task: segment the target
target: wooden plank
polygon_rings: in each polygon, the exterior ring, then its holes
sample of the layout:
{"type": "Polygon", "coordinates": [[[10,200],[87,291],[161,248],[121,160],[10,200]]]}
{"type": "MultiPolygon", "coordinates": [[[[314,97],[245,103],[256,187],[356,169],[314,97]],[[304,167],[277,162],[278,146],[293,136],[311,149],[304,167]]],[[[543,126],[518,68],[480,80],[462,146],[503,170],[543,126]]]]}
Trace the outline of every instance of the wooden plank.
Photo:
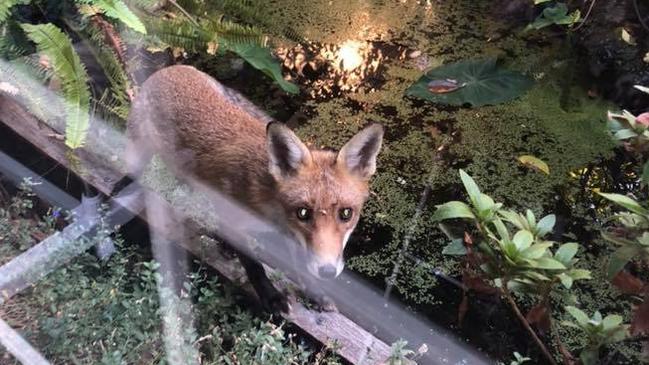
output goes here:
{"type": "MultiPolygon", "coordinates": [[[[120,179],[122,175],[92,154],[83,150],[75,154],[78,159],[73,165],[68,157],[68,149],[60,139],[52,137],[60,133],[35,118],[13,99],[0,93],[0,120],[39,149],[65,167],[75,172],[102,193],[109,194],[114,183],[120,179]]],[[[324,344],[334,341],[339,345],[338,354],[353,364],[373,364],[385,362],[391,352],[388,345],[340,313],[323,313],[310,310],[299,303],[294,302],[290,312],[284,317],[324,344]]],[[[206,257],[204,249],[187,240],[179,240],[183,247],[204,260],[222,275],[232,281],[241,281],[242,277],[240,267],[221,254],[213,251],[206,257]]],[[[134,209],[139,213],[140,201],[134,209]]]]}
{"type": "Polygon", "coordinates": [[[4,321],[0,318],[0,343],[18,360],[23,364],[36,365],[49,365],[50,363],[38,352],[23,338],[4,321]]]}

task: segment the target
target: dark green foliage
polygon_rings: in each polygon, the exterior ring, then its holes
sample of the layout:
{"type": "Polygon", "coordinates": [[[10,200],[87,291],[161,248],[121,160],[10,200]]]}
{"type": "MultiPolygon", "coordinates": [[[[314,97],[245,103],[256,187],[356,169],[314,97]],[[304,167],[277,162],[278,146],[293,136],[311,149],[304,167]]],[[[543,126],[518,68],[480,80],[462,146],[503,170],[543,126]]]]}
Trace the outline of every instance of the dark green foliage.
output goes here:
{"type": "Polygon", "coordinates": [[[444,65],[429,71],[407,90],[406,94],[442,104],[460,105],[469,104],[473,106],[478,106],[501,103],[517,97],[529,89],[533,84],[533,80],[519,73],[498,67],[496,58],[477,61],[473,60],[444,65]],[[458,83],[459,88],[453,91],[441,93],[434,93],[429,90],[429,83],[439,80],[452,80],[458,83]]]}
{"type": "Polygon", "coordinates": [[[39,25],[23,24],[22,26],[28,36],[37,46],[40,52],[48,56],[53,72],[61,82],[63,95],[65,99],[66,119],[66,145],[73,149],[83,146],[89,125],[89,112],[90,96],[88,84],[88,77],[85,69],[72,45],[70,39],[53,24],[43,24],[39,25]]]}

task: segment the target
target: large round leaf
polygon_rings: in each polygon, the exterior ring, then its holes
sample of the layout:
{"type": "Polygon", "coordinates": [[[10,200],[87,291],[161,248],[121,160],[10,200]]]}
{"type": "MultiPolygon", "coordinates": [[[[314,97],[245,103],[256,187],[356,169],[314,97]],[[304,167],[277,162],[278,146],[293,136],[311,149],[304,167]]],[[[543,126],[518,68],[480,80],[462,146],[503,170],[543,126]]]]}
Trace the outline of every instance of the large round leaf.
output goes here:
{"type": "Polygon", "coordinates": [[[533,84],[533,80],[525,75],[498,67],[496,58],[484,60],[472,60],[449,64],[430,70],[406,91],[407,95],[414,96],[437,103],[456,105],[469,104],[473,106],[480,106],[490,104],[496,104],[516,98],[528,90],[533,84]],[[453,91],[442,93],[434,93],[429,90],[429,84],[434,84],[439,80],[451,80],[463,86],[453,91]]]}

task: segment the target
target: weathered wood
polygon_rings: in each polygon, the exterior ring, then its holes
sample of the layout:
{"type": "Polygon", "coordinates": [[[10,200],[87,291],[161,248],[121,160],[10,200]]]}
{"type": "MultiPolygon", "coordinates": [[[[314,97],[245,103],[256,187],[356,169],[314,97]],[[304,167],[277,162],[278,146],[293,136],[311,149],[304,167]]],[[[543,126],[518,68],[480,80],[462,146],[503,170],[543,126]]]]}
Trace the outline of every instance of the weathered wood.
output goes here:
{"type": "MultiPolygon", "coordinates": [[[[121,178],[121,174],[87,151],[74,151],[78,161],[73,165],[67,155],[69,150],[60,139],[53,137],[60,133],[35,118],[13,99],[0,93],[0,120],[39,149],[65,167],[74,171],[99,191],[109,195],[113,184],[121,178]],[[81,172],[79,166],[84,166],[81,172]]],[[[295,301],[290,312],[284,317],[293,323],[322,343],[336,342],[339,347],[337,351],[339,355],[354,364],[371,364],[382,363],[391,353],[388,345],[340,313],[323,313],[310,310],[295,301]]],[[[207,255],[203,248],[188,240],[180,240],[181,245],[190,252],[200,257],[227,279],[240,282],[243,276],[237,265],[220,253],[213,250],[207,255]]],[[[133,208],[137,214],[142,202],[136,202],[133,208]]],[[[169,206],[166,202],[160,203],[169,206]]]]}
{"type": "Polygon", "coordinates": [[[25,340],[5,322],[0,318],[0,344],[3,346],[23,364],[36,365],[49,365],[49,362],[39,353],[25,340]]]}

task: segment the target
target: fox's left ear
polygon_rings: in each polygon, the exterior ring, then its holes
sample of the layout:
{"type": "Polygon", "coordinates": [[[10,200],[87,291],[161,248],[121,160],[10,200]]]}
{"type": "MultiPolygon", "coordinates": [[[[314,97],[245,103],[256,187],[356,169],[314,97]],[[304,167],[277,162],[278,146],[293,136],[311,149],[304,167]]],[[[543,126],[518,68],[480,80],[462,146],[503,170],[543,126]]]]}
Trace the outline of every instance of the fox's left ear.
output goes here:
{"type": "Polygon", "coordinates": [[[368,180],[375,173],[376,167],[376,159],[382,145],[383,131],[383,127],[379,124],[372,124],[362,130],[353,137],[350,141],[345,144],[339,152],[337,158],[337,163],[342,164],[353,174],[357,175],[363,179],[368,180]]]}

